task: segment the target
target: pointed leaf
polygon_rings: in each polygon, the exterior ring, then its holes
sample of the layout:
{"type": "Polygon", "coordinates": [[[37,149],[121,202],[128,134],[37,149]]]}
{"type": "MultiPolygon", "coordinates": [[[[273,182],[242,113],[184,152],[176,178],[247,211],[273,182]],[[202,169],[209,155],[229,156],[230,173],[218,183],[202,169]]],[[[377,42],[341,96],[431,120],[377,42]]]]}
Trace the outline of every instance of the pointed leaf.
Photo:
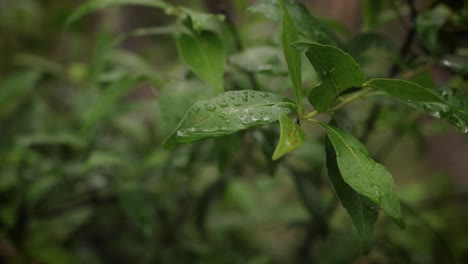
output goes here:
{"type": "Polygon", "coordinates": [[[298,41],[299,37],[294,22],[289,14],[287,9],[284,3],[284,0],[279,0],[280,4],[282,16],[282,42],[285,59],[286,59],[289,71],[289,75],[294,88],[294,92],[296,99],[298,111],[298,115],[301,116],[302,114],[302,89],[301,66],[301,54],[296,50],[291,47],[291,44],[298,41]]]}
{"type": "Polygon", "coordinates": [[[196,74],[204,81],[217,91],[222,93],[223,89],[224,61],[225,59],[224,55],[223,43],[215,33],[208,31],[202,31],[201,33],[194,35],[190,35],[182,32],[177,38],[178,47],[183,59],[195,74],[196,74]]]}
{"type": "Polygon", "coordinates": [[[66,25],[69,25],[84,16],[90,13],[103,9],[111,7],[130,5],[139,5],[151,7],[159,8],[163,9],[172,8],[172,6],[160,0],[90,0],[81,5],[76,9],[74,11],[71,15],[69,15],[66,21],[66,25]]]}
{"type": "Polygon", "coordinates": [[[279,142],[272,157],[273,161],[278,159],[284,155],[289,153],[299,148],[303,144],[305,137],[303,130],[297,125],[295,121],[290,119],[287,115],[283,114],[279,116],[279,120],[281,131],[279,142]]]}
{"type": "Polygon", "coordinates": [[[400,227],[404,227],[404,223],[402,219],[399,201],[396,195],[394,183],[391,175],[384,166],[372,160],[368,151],[363,144],[350,134],[338,128],[319,122],[325,129],[328,136],[335,150],[339,170],[345,182],[360,194],[369,198],[372,202],[376,204],[397,223],[400,227]]]}
{"type": "Polygon", "coordinates": [[[360,67],[350,55],[341,50],[336,47],[309,42],[296,42],[293,46],[297,49],[305,51],[307,57],[322,80],[319,84],[310,91],[309,96],[309,100],[311,103],[318,111],[323,112],[327,111],[341,92],[353,87],[359,87],[363,85],[366,79],[360,67]]]}
{"type": "Polygon", "coordinates": [[[232,91],[226,92],[208,100],[199,101],[189,109],[184,118],[172,134],[168,137],[164,143],[164,147],[171,147],[177,144],[188,143],[200,140],[206,138],[228,135],[237,131],[260,125],[271,123],[277,121],[280,114],[286,114],[295,109],[295,103],[285,98],[275,94],[270,93],[244,90],[246,91],[232,91]]]}
{"type": "Polygon", "coordinates": [[[373,79],[363,84],[366,86],[385,91],[391,95],[400,99],[412,101],[417,102],[432,102],[443,103],[443,100],[434,92],[417,84],[408,81],[395,79],[373,79]]]}
{"type": "Polygon", "coordinates": [[[341,203],[350,216],[358,232],[363,253],[367,253],[371,247],[374,225],[377,220],[379,213],[379,207],[368,198],[358,193],[345,182],[341,173],[338,167],[336,153],[328,137],[327,138],[326,143],[327,169],[329,178],[341,203]]]}

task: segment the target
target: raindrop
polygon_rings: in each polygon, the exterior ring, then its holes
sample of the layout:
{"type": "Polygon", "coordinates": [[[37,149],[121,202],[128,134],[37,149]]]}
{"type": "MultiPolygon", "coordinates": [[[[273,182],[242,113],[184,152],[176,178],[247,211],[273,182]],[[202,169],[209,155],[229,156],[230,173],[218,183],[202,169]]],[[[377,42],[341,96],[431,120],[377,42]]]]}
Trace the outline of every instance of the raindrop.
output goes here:
{"type": "Polygon", "coordinates": [[[209,103],[208,102],[205,106],[208,111],[214,112],[216,109],[216,105],[209,103]]]}
{"type": "Polygon", "coordinates": [[[220,107],[224,108],[228,107],[229,104],[225,101],[223,101],[219,103],[220,107]]]}
{"type": "Polygon", "coordinates": [[[325,76],[327,75],[327,71],[325,69],[323,72],[324,77],[325,76]]]}
{"type": "Polygon", "coordinates": [[[466,126],[464,126],[464,131],[462,132],[467,133],[468,133],[468,127],[466,126]]]}

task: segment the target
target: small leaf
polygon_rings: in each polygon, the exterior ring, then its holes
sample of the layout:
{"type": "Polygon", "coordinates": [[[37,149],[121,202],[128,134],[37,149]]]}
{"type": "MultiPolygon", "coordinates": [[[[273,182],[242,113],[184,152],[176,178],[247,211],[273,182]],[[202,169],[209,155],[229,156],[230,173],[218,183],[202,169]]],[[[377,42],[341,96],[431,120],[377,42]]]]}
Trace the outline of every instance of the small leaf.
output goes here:
{"type": "Polygon", "coordinates": [[[182,33],[177,38],[178,47],[184,61],[188,64],[192,71],[200,77],[204,81],[217,91],[222,93],[223,87],[224,63],[225,59],[223,47],[223,43],[215,33],[208,31],[202,31],[201,33],[193,35],[182,33]]]}
{"type": "Polygon", "coordinates": [[[444,103],[442,99],[434,92],[417,84],[408,81],[395,79],[372,79],[364,84],[364,86],[370,87],[387,92],[389,94],[400,99],[412,101],[417,102],[431,102],[444,103]]]}
{"type": "Polygon", "coordinates": [[[289,153],[299,148],[303,144],[305,137],[303,130],[297,125],[295,121],[291,119],[285,114],[280,114],[279,120],[281,131],[279,142],[276,148],[272,158],[273,160],[277,160],[284,155],[289,153]]]}
{"type": "Polygon", "coordinates": [[[403,228],[404,224],[401,214],[400,204],[395,192],[395,186],[391,175],[384,166],[372,160],[368,151],[363,144],[350,134],[340,129],[321,122],[319,123],[324,127],[336,153],[336,158],[339,170],[345,182],[358,193],[367,197],[374,203],[380,207],[385,213],[391,217],[396,224],[403,228]]]}
{"type": "Polygon", "coordinates": [[[350,216],[358,232],[363,253],[367,253],[371,247],[374,225],[377,220],[379,213],[379,207],[368,198],[358,193],[345,182],[341,173],[338,167],[336,153],[328,137],[327,137],[326,142],[327,170],[329,178],[341,203],[350,216]]]}
{"type": "Polygon", "coordinates": [[[280,4],[282,16],[282,42],[285,59],[286,59],[289,71],[289,75],[294,88],[294,92],[296,99],[298,112],[298,116],[302,116],[302,89],[301,66],[301,54],[296,50],[291,47],[291,45],[299,40],[299,38],[294,22],[289,14],[287,9],[284,3],[284,0],[279,0],[280,4]]]}
{"type": "Polygon", "coordinates": [[[277,49],[273,47],[265,46],[259,46],[246,49],[239,53],[231,55],[229,59],[230,63],[231,63],[241,68],[246,71],[256,73],[268,74],[273,75],[285,75],[288,73],[284,59],[281,50],[277,49]]]}
{"type": "Polygon", "coordinates": [[[112,7],[130,5],[139,5],[158,8],[165,9],[172,8],[172,6],[168,4],[163,1],[157,0],[90,0],[81,5],[70,15],[68,17],[65,24],[69,25],[84,16],[90,13],[107,8],[112,7]]]}
{"type": "Polygon", "coordinates": [[[363,85],[366,79],[359,66],[353,58],[348,54],[336,47],[309,42],[296,42],[293,46],[297,49],[305,51],[307,57],[322,80],[319,84],[310,91],[309,96],[309,100],[311,103],[318,111],[323,112],[327,111],[341,92],[353,87],[359,87],[363,85]]]}
{"type": "Polygon", "coordinates": [[[286,114],[295,109],[295,103],[285,98],[275,94],[269,93],[246,90],[244,91],[232,91],[226,92],[208,100],[199,101],[189,109],[184,118],[172,134],[168,137],[164,143],[164,147],[171,147],[177,144],[188,143],[207,138],[227,135],[241,130],[260,125],[263,125],[277,121],[281,113],[286,114]]]}

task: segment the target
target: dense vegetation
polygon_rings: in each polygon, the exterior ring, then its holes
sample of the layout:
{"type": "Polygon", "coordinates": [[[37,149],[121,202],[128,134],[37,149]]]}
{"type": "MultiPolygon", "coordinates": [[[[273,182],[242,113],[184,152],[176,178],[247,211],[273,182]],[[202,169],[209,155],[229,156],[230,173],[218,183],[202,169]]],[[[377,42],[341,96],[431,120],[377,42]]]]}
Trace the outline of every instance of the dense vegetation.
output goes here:
{"type": "Polygon", "coordinates": [[[177,1],[144,0],[24,1],[0,1],[0,238],[0,263],[351,263],[468,263],[467,197],[466,160],[468,156],[468,1],[360,0],[363,18],[357,30],[322,15],[312,1],[289,0],[177,1]]]}

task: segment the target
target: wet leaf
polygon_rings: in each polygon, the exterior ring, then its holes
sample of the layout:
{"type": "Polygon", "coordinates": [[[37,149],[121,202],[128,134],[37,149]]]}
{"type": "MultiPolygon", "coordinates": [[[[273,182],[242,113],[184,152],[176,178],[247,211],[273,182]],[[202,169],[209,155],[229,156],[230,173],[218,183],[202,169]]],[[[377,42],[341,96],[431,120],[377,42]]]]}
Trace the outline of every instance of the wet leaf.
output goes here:
{"type": "Polygon", "coordinates": [[[222,93],[223,89],[224,63],[225,59],[223,45],[222,41],[219,38],[214,32],[206,31],[202,31],[200,34],[192,34],[182,33],[177,37],[178,48],[183,59],[195,74],[196,74],[204,81],[217,91],[222,93]]]}
{"type": "Polygon", "coordinates": [[[371,248],[374,225],[377,220],[379,213],[379,207],[368,198],[365,196],[358,193],[345,182],[341,173],[338,167],[336,153],[328,137],[327,136],[326,145],[326,154],[327,158],[326,160],[328,176],[342,205],[346,209],[352,220],[358,232],[363,253],[367,253],[371,248]]]}
{"type": "Polygon", "coordinates": [[[325,129],[329,139],[336,153],[336,159],[339,170],[345,182],[358,193],[368,198],[388,215],[393,219],[393,221],[401,227],[405,227],[401,214],[400,204],[395,192],[395,186],[391,175],[384,166],[372,160],[368,151],[363,144],[350,134],[340,129],[324,123],[319,122],[325,129]]]}
{"type": "Polygon", "coordinates": [[[302,88],[301,65],[301,55],[298,51],[291,47],[291,45],[299,40],[299,37],[294,22],[291,17],[284,3],[284,0],[280,0],[280,4],[282,16],[282,42],[285,59],[286,59],[289,71],[289,75],[294,88],[293,90],[296,98],[298,113],[300,117],[302,114],[302,88]]]}
{"type": "Polygon", "coordinates": [[[359,87],[363,85],[366,79],[360,67],[350,55],[341,50],[336,47],[309,42],[296,42],[293,46],[298,49],[305,51],[307,57],[322,80],[318,85],[311,90],[309,94],[309,100],[311,103],[318,111],[323,112],[327,111],[341,92],[353,87],[359,87]]]}
{"type": "Polygon", "coordinates": [[[280,114],[286,114],[295,109],[295,103],[285,98],[275,94],[255,91],[246,90],[244,91],[229,91],[207,100],[199,101],[188,110],[184,118],[172,134],[168,137],[164,143],[164,147],[171,147],[177,144],[188,143],[211,137],[216,137],[230,134],[235,132],[241,130],[256,126],[263,125],[277,121],[280,114]]]}
{"type": "Polygon", "coordinates": [[[432,102],[445,103],[434,91],[423,87],[419,85],[408,81],[395,79],[372,79],[364,84],[364,86],[371,87],[375,89],[382,90],[395,97],[400,99],[412,101],[417,102],[432,102]]]}
{"type": "Polygon", "coordinates": [[[281,131],[279,142],[276,148],[272,158],[273,160],[277,160],[284,155],[289,153],[301,147],[303,143],[305,138],[305,134],[301,128],[296,123],[293,119],[290,119],[287,115],[283,114],[279,118],[280,127],[281,131]]]}

